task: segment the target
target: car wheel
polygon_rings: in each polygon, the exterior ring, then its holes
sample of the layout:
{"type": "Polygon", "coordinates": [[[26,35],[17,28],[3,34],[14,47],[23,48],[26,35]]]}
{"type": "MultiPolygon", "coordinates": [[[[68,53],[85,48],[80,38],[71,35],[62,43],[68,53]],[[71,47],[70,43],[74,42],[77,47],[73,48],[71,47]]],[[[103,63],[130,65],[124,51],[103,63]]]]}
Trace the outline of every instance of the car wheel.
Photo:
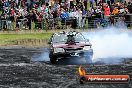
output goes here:
{"type": "Polygon", "coordinates": [[[50,60],[50,61],[52,64],[56,64],[57,60],[57,58],[54,54],[53,56],[53,53],[51,53],[49,54],[50,60]]]}
{"type": "Polygon", "coordinates": [[[57,59],[52,57],[51,59],[50,57],[50,61],[52,64],[56,64],[57,60],[57,59]]]}

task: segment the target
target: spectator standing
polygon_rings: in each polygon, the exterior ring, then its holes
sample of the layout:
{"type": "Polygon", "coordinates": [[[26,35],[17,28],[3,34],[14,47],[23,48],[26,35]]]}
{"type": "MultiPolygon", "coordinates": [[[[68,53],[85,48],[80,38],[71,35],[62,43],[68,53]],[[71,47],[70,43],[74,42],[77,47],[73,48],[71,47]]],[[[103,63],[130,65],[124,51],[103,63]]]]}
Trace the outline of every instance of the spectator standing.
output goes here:
{"type": "Polygon", "coordinates": [[[132,2],[128,2],[128,6],[127,7],[129,12],[132,13],[132,2]]]}
{"type": "Polygon", "coordinates": [[[20,30],[22,21],[20,20],[24,18],[23,17],[19,12],[17,12],[15,17],[16,21],[16,31],[20,30]]]}
{"type": "Polygon", "coordinates": [[[69,14],[63,9],[62,9],[60,17],[61,17],[63,23],[67,22],[65,21],[68,20],[69,16],[69,14]]]}
{"type": "Polygon", "coordinates": [[[90,7],[93,7],[94,0],[90,0],[90,7]]]}
{"type": "Polygon", "coordinates": [[[98,1],[96,0],[95,0],[96,6],[98,5],[98,1]]]}
{"type": "Polygon", "coordinates": [[[82,14],[82,27],[85,28],[86,21],[86,17],[87,13],[85,10],[86,9],[83,9],[82,14]]]}
{"type": "Polygon", "coordinates": [[[113,15],[117,15],[119,12],[118,8],[116,7],[115,7],[112,12],[113,15]]]}
{"type": "Polygon", "coordinates": [[[6,16],[7,18],[6,14],[2,13],[4,14],[1,14],[1,25],[2,31],[4,29],[5,30],[7,26],[6,23],[6,16]]]}
{"type": "Polygon", "coordinates": [[[34,15],[31,10],[30,12],[27,16],[27,25],[29,29],[30,30],[31,30],[31,26],[33,19],[33,15],[34,15]]]}
{"type": "Polygon", "coordinates": [[[42,28],[42,18],[43,18],[42,14],[38,12],[36,15],[37,19],[36,27],[38,30],[39,32],[42,28]]]}
{"type": "Polygon", "coordinates": [[[8,31],[9,30],[13,30],[12,23],[14,19],[14,18],[11,14],[7,16],[7,21],[6,22],[8,31]]]}
{"type": "Polygon", "coordinates": [[[85,1],[83,2],[85,7],[85,12],[87,9],[87,0],[83,0],[85,1]]]}
{"type": "Polygon", "coordinates": [[[114,0],[111,0],[111,4],[114,4],[114,0]]]}
{"type": "Polygon", "coordinates": [[[81,26],[82,22],[82,13],[81,9],[78,9],[76,12],[76,16],[78,27],[79,28],[81,28],[82,24],[81,26]]]}
{"type": "Polygon", "coordinates": [[[111,0],[107,0],[107,3],[110,8],[111,6],[111,0]]]}
{"type": "Polygon", "coordinates": [[[104,16],[109,16],[110,14],[110,9],[108,5],[109,4],[105,4],[103,10],[104,8],[104,16]]]}

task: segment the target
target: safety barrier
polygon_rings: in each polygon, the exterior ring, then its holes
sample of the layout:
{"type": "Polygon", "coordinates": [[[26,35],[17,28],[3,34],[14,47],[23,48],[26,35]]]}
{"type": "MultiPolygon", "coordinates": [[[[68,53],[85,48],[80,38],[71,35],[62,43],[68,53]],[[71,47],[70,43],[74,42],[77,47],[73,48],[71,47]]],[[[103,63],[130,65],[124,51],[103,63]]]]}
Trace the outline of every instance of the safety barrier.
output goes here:
{"type": "Polygon", "coordinates": [[[127,14],[129,15],[125,15],[119,16],[121,15],[114,16],[108,17],[110,18],[104,18],[88,17],[84,17],[80,19],[81,18],[70,17],[69,19],[63,20],[59,18],[52,18],[44,19],[40,22],[35,22],[33,21],[29,22],[28,19],[24,18],[25,19],[19,19],[19,21],[12,21],[8,20],[4,19],[6,20],[1,19],[0,22],[0,30],[18,30],[18,29],[22,30],[26,30],[33,29],[31,30],[35,29],[33,30],[41,29],[45,30],[50,29],[48,30],[53,29],[66,29],[70,28],[77,29],[88,29],[86,28],[90,29],[102,27],[107,27],[108,25],[112,25],[116,26],[121,23],[125,26],[131,28],[132,26],[132,14],[127,14]]]}

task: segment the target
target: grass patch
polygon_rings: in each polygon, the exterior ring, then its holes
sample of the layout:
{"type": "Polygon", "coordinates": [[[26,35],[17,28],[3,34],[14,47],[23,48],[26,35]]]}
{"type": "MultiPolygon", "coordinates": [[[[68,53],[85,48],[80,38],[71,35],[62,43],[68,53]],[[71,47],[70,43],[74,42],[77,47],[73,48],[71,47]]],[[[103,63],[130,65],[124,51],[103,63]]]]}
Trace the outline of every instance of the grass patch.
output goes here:
{"type": "Polygon", "coordinates": [[[32,39],[46,39],[44,40],[49,39],[49,37],[53,34],[51,33],[36,33],[38,34],[32,33],[34,34],[0,34],[0,45],[11,45],[20,40],[21,40],[25,39],[23,40],[32,39]]]}

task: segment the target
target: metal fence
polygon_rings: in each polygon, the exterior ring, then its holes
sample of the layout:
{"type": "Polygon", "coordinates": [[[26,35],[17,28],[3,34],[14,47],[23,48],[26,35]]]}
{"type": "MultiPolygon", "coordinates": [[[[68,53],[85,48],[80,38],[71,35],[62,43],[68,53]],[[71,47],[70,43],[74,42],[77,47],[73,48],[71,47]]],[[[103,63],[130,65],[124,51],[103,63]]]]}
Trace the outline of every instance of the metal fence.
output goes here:
{"type": "Polygon", "coordinates": [[[132,14],[126,14],[128,15],[123,15],[111,16],[106,18],[106,17],[101,18],[91,17],[93,16],[89,17],[82,17],[81,19],[79,18],[72,17],[68,19],[64,20],[63,20],[59,18],[52,18],[44,19],[40,22],[29,21],[25,18],[26,19],[19,19],[19,21],[15,21],[5,20],[1,19],[0,22],[0,30],[7,30],[11,31],[16,30],[28,30],[33,29],[31,30],[35,29],[34,30],[40,29],[44,30],[59,29],[66,29],[70,28],[77,29],[90,29],[102,27],[106,27],[110,25],[118,26],[122,24],[123,25],[127,27],[132,27],[132,14]]]}

